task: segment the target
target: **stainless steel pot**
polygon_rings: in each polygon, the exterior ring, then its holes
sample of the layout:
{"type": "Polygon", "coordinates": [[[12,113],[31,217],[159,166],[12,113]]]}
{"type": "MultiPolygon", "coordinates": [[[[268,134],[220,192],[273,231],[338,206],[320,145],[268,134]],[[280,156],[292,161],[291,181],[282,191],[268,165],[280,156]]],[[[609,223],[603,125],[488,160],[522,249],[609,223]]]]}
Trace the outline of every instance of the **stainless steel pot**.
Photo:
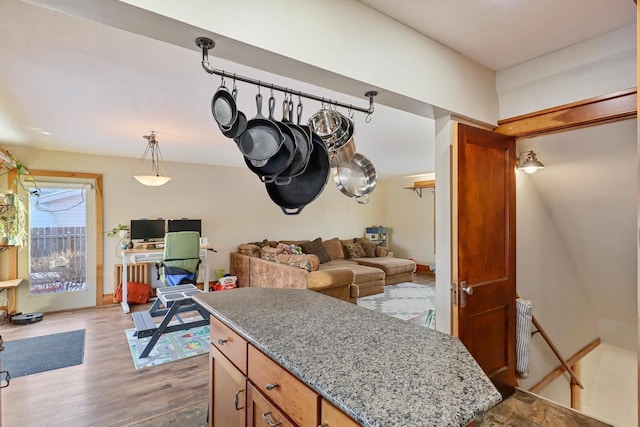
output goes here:
{"type": "Polygon", "coordinates": [[[377,181],[377,177],[375,169],[370,160],[360,153],[356,153],[351,161],[332,169],[333,177],[335,184],[342,193],[362,204],[366,204],[369,200],[369,196],[375,188],[377,181]]]}
{"type": "Polygon", "coordinates": [[[346,133],[339,141],[329,145],[328,147],[330,163],[331,167],[339,167],[353,160],[353,159],[356,154],[356,147],[353,135],[354,130],[352,125],[348,125],[346,133]]]}
{"type": "Polygon", "coordinates": [[[341,114],[336,111],[326,109],[322,109],[310,117],[308,124],[312,131],[324,139],[332,137],[337,132],[339,132],[342,125],[343,117],[341,114]]]}

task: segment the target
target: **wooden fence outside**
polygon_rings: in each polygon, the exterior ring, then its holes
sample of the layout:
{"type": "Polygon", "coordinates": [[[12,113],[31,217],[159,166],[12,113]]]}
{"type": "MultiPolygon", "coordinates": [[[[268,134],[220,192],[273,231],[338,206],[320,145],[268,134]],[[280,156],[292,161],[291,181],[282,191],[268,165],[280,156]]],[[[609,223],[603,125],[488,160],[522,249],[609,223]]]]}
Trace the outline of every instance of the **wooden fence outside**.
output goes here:
{"type": "Polygon", "coordinates": [[[69,249],[78,252],[86,253],[86,227],[75,226],[77,227],[43,227],[30,229],[30,252],[32,259],[46,256],[54,252],[63,251],[69,249]]]}

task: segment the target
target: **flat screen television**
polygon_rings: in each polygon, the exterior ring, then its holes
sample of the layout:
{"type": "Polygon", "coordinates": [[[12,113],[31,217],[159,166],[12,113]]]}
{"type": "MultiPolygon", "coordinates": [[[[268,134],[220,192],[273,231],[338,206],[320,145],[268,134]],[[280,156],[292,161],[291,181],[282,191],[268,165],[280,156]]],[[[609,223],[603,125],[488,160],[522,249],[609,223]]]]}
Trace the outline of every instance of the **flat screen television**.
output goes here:
{"type": "Polygon", "coordinates": [[[130,236],[132,240],[152,241],[164,239],[166,230],[165,224],[165,220],[161,219],[150,219],[146,220],[130,220],[130,236]]]}
{"type": "Polygon", "coordinates": [[[193,231],[197,231],[201,235],[201,219],[180,219],[168,220],[168,232],[193,231]]]}

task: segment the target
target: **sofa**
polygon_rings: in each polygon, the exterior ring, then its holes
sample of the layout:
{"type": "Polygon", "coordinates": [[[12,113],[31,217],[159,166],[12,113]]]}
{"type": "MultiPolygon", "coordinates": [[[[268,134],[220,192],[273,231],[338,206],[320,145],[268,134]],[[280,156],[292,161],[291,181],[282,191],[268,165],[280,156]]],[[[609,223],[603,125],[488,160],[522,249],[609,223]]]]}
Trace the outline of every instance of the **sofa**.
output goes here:
{"type": "Polygon", "coordinates": [[[363,237],[343,240],[336,238],[323,241],[320,237],[314,240],[253,242],[239,245],[238,252],[232,252],[230,256],[230,273],[237,277],[237,286],[296,288],[306,288],[355,303],[358,297],[367,296],[384,292],[384,286],[412,280],[416,265],[414,261],[389,256],[386,248],[373,244],[363,237]],[[284,252],[288,248],[295,248],[303,253],[298,255],[284,252]]]}

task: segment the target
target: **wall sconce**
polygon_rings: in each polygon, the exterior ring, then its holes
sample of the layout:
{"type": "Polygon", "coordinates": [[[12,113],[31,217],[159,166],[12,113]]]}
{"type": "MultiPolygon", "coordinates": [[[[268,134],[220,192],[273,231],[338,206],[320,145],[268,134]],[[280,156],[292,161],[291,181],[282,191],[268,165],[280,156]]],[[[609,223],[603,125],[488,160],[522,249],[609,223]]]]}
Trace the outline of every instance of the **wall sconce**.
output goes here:
{"type": "Polygon", "coordinates": [[[157,141],[155,137],[155,131],[151,131],[151,135],[142,136],[149,141],[148,142],[147,146],[139,163],[132,177],[142,184],[148,186],[160,186],[165,184],[173,178],[167,176],[160,164],[162,159],[160,149],[157,141]],[[151,155],[151,175],[144,175],[138,174],[138,171],[148,155],[151,155]]]}
{"type": "Polygon", "coordinates": [[[536,154],[531,150],[529,151],[523,152],[518,155],[518,162],[517,169],[522,170],[528,174],[534,174],[537,170],[542,169],[545,167],[538,159],[537,161],[536,154]],[[523,154],[527,154],[523,162],[522,158],[523,154]]]}

